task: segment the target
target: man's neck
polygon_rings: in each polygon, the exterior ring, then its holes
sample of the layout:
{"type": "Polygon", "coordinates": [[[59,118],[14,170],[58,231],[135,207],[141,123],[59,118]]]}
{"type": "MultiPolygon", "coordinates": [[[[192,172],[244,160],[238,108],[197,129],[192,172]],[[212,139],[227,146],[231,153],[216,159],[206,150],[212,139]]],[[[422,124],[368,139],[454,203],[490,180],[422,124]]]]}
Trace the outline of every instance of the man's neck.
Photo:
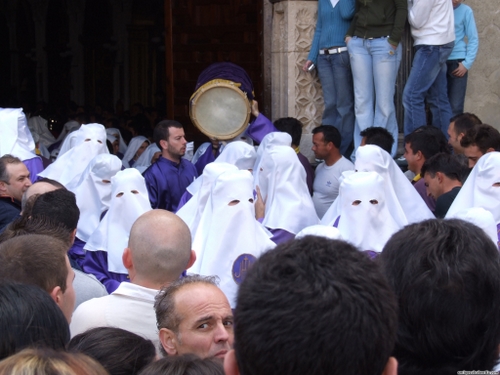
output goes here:
{"type": "Polygon", "coordinates": [[[453,180],[445,177],[445,179],[443,183],[443,194],[450,192],[453,189],[457,187],[461,187],[462,185],[462,183],[461,182],[457,180],[453,180]]]}
{"type": "Polygon", "coordinates": [[[163,157],[168,160],[173,162],[174,163],[179,164],[181,161],[181,157],[177,157],[177,158],[172,155],[165,150],[163,150],[162,154],[162,158],[163,157]]]}
{"type": "Polygon", "coordinates": [[[133,284],[138,285],[142,287],[155,290],[159,290],[163,287],[168,285],[171,284],[171,281],[168,281],[162,284],[160,284],[147,280],[147,278],[144,278],[137,275],[130,275],[130,282],[133,284]]]}
{"type": "Polygon", "coordinates": [[[327,166],[331,166],[335,164],[336,162],[342,158],[342,155],[339,153],[341,152],[336,152],[331,154],[324,160],[326,165],[327,166]]]}

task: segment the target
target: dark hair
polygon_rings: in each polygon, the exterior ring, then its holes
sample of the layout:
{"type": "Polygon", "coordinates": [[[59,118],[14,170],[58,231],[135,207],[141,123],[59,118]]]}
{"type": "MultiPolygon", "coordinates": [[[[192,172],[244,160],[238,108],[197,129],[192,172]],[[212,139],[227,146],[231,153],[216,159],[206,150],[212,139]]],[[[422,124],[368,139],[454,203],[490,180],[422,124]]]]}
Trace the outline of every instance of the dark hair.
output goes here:
{"type": "MultiPolygon", "coordinates": [[[[66,248],[68,249],[73,245],[72,237],[65,226],[50,218],[43,216],[32,217],[31,215],[23,211],[22,216],[18,218],[8,225],[0,235],[0,243],[1,243],[11,238],[29,234],[38,234],[45,235],[56,238],[65,244],[66,248]]],[[[33,195],[30,199],[34,197],[33,195]]]]}
{"type": "Polygon", "coordinates": [[[451,151],[446,138],[440,129],[433,126],[423,126],[418,128],[404,138],[404,142],[409,144],[414,155],[419,151],[423,154],[424,158],[427,159],[440,152],[451,153],[451,151]]]}
{"type": "Polygon", "coordinates": [[[167,140],[168,142],[169,134],[169,128],[172,127],[179,128],[183,128],[182,124],[177,121],[173,120],[162,120],[155,126],[153,135],[154,141],[160,150],[162,150],[160,143],[161,140],[167,140]]]}
{"type": "Polygon", "coordinates": [[[7,170],[7,165],[10,164],[18,164],[23,162],[18,158],[9,154],[6,154],[0,157],[0,181],[2,181],[9,184],[10,176],[7,170]]]}
{"type": "Polygon", "coordinates": [[[63,351],[70,339],[70,335],[68,323],[62,311],[45,291],[34,285],[27,285],[3,280],[0,284],[0,360],[8,357],[25,348],[32,347],[45,347],[63,351]]]}
{"type": "Polygon", "coordinates": [[[454,121],[454,128],[457,135],[461,133],[465,134],[468,130],[476,125],[482,124],[481,120],[474,114],[470,113],[464,113],[453,116],[450,120],[450,123],[454,121]]]}
{"type": "Polygon", "coordinates": [[[50,294],[54,288],[59,286],[64,293],[67,287],[66,282],[68,275],[66,260],[67,245],[58,239],[46,235],[34,234],[30,234],[12,238],[0,243],[0,280],[9,280],[38,286],[50,294]]]}
{"type": "Polygon", "coordinates": [[[299,146],[300,144],[302,133],[303,124],[297,119],[292,117],[284,117],[274,121],[274,125],[276,129],[282,132],[288,133],[292,138],[292,145],[299,146]]]}
{"type": "Polygon", "coordinates": [[[79,352],[89,356],[97,361],[108,371],[110,375],[135,375],[145,366],[154,361],[156,354],[154,343],[134,333],[119,328],[109,327],[98,327],[86,331],[73,337],[69,343],[68,349],[74,352],[79,352]]]}
{"type": "Polygon", "coordinates": [[[360,137],[366,137],[365,144],[370,144],[377,145],[390,154],[391,154],[393,143],[394,145],[394,138],[390,132],[386,129],[381,127],[370,127],[365,129],[360,132],[360,137]]]}
{"type": "Polygon", "coordinates": [[[500,339],[500,258],[498,249],[484,231],[470,223],[459,220],[440,220],[434,219],[410,225],[396,233],[387,243],[378,259],[398,298],[400,307],[398,337],[394,353],[399,364],[398,375],[415,374],[424,375],[439,374],[455,374],[461,370],[491,370],[497,362],[500,339]]]}
{"type": "Polygon", "coordinates": [[[396,300],[384,276],[374,262],[366,255],[347,242],[311,236],[306,237],[279,245],[262,255],[254,264],[239,288],[235,313],[235,352],[240,373],[246,375],[257,375],[351,374],[380,375],[385,367],[393,349],[397,327],[397,309],[396,300]]]}
{"type": "Polygon", "coordinates": [[[492,148],[496,151],[500,151],[500,135],[499,131],[490,125],[486,124],[482,124],[473,127],[467,131],[460,141],[461,146],[465,148],[474,145],[476,145],[483,154],[487,153],[488,149],[492,148]]]}
{"type": "Polygon", "coordinates": [[[69,230],[74,230],[77,226],[80,214],[80,211],[77,205],[75,195],[71,191],[64,189],[59,189],[39,195],[33,205],[32,212],[32,217],[44,216],[55,220],[65,226],[69,230]]]}
{"type": "Polygon", "coordinates": [[[463,178],[467,175],[466,167],[461,163],[456,155],[443,153],[438,153],[425,161],[421,169],[421,177],[424,177],[426,173],[430,173],[431,177],[435,177],[436,173],[440,172],[450,179],[459,181],[464,182],[463,178]]]}
{"type": "Polygon", "coordinates": [[[202,359],[193,354],[184,354],[186,355],[174,356],[169,356],[161,359],[150,364],[141,371],[138,375],[224,375],[224,370],[221,362],[212,358],[208,358],[202,359]]]}
{"type": "Polygon", "coordinates": [[[334,143],[333,144],[337,149],[340,148],[341,142],[341,137],[340,133],[336,127],[329,125],[321,125],[313,129],[312,133],[315,134],[322,133],[323,135],[323,140],[326,144],[330,142],[334,143]]]}

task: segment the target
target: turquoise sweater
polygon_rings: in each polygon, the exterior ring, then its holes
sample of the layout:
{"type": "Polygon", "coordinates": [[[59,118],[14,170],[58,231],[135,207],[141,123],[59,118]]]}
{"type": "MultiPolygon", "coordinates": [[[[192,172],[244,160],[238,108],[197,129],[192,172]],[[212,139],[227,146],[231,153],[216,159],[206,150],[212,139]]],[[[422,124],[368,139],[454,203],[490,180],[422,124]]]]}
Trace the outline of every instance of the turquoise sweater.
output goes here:
{"type": "Polygon", "coordinates": [[[462,63],[467,70],[470,69],[476,57],[479,43],[478,34],[472,9],[468,6],[464,4],[460,4],[457,8],[454,9],[455,36],[456,36],[454,48],[448,60],[452,60],[465,59],[462,63]],[[467,37],[468,43],[465,42],[465,37],[467,37]]]}
{"type": "Polygon", "coordinates": [[[335,46],[336,47],[346,46],[344,41],[345,35],[355,11],[355,0],[340,0],[333,9],[330,0],[318,0],[318,14],[315,34],[308,57],[315,65],[316,63],[319,50],[335,46]]]}

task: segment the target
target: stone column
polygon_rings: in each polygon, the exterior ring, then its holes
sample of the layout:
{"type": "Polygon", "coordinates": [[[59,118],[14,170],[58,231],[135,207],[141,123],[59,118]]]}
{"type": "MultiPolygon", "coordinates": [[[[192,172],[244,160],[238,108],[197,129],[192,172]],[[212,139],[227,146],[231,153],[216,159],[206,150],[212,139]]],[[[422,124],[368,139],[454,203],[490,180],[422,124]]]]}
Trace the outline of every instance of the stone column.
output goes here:
{"type": "Polygon", "coordinates": [[[468,84],[465,106],[465,111],[474,113],[478,115],[484,123],[490,124],[500,130],[500,63],[500,49],[497,44],[500,39],[500,2],[497,0],[471,0],[464,3],[473,9],[479,36],[479,48],[477,57],[469,73],[468,84]]]}
{"type": "Polygon", "coordinates": [[[317,15],[317,1],[287,1],[274,2],[273,7],[272,36],[272,45],[271,49],[272,61],[272,120],[282,117],[297,117],[304,125],[300,151],[311,160],[314,158],[311,148],[311,130],[320,124],[323,110],[323,99],[321,87],[315,70],[311,73],[302,72],[302,67],[306,60],[314,34],[317,15]]]}

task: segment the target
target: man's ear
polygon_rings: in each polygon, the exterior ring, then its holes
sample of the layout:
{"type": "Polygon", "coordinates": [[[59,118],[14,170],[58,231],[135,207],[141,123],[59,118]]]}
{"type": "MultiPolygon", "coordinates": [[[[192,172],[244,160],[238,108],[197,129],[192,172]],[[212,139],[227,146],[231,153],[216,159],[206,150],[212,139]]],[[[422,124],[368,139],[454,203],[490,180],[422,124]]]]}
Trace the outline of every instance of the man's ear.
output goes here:
{"type": "Polygon", "coordinates": [[[420,150],[415,153],[417,160],[419,160],[423,158],[423,154],[420,150]]]}
{"type": "Polygon", "coordinates": [[[224,358],[224,367],[225,375],[238,375],[240,374],[235,355],[235,353],[234,349],[233,349],[226,353],[226,354],[224,358]]]}
{"type": "Polygon", "coordinates": [[[161,343],[162,346],[168,355],[176,355],[178,354],[177,347],[178,343],[177,338],[174,332],[166,328],[161,328],[159,331],[159,339],[161,343]]]}
{"type": "Polygon", "coordinates": [[[167,149],[168,147],[168,142],[165,140],[160,140],[160,143],[159,141],[162,150],[167,149]]]}
{"type": "Polygon", "coordinates": [[[57,286],[53,288],[53,289],[50,293],[51,298],[53,299],[59,307],[62,301],[63,292],[60,286],[57,286]]]}
{"type": "Polygon", "coordinates": [[[194,250],[191,250],[190,258],[186,267],[186,269],[188,269],[195,263],[196,259],[196,254],[194,250]]]}
{"type": "Polygon", "coordinates": [[[75,228],[70,235],[70,241],[73,246],[74,242],[76,236],[77,230],[77,228],[75,228]]]}
{"type": "Polygon", "coordinates": [[[383,372],[382,375],[397,375],[398,362],[397,361],[395,358],[396,357],[389,357],[383,372]]]}
{"type": "Polygon", "coordinates": [[[494,148],[491,147],[487,149],[486,153],[488,153],[496,151],[494,148]]]}
{"type": "Polygon", "coordinates": [[[133,268],[133,263],[131,254],[131,250],[127,247],[128,248],[125,248],[123,253],[122,256],[122,261],[125,268],[129,269],[133,268]]]}
{"type": "Polygon", "coordinates": [[[465,134],[465,133],[462,132],[458,134],[457,137],[458,142],[462,141],[461,140],[465,134]]]}
{"type": "Polygon", "coordinates": [[[442,183],[444,179],[444,174],[441,172],[436,172],[436,178],[437,178],[439,183],[442,183]]]}
{"type": "Polygon", "coordinates": [[[5,193],[7,191],[6,186],[7,185],[6,182],[2,181],[0,181],[0,194],[5,193]]]}

